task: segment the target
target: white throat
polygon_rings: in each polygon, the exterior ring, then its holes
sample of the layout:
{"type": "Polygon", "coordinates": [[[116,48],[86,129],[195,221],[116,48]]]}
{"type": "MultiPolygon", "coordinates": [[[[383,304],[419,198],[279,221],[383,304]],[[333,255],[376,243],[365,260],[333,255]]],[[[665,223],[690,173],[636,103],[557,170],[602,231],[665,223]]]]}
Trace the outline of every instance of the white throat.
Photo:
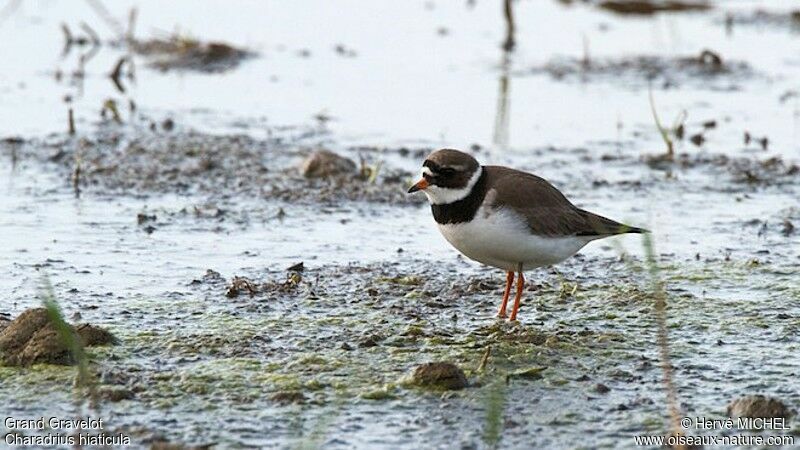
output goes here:
{"type": "MultiPolygon", "coordinates": [[[[468,196],[480,177],[483,171],[483,167],[479,166],[478,168],[469,180],[465,187],[456,189],[452,188],[442,187],[434,185],[429,186],[423,191],[431,204],[450,204],[462,200],[468,196]]],[[[423,168],[423,171],[428,168],[427,167],[423,168]]]]}

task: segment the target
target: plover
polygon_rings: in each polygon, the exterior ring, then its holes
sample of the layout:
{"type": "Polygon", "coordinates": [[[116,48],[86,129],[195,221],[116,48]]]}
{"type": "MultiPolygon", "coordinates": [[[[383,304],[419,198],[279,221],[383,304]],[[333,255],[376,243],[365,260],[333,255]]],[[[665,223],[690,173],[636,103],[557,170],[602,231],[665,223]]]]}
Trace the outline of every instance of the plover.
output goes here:
{"type": "Polygon", "coordinates": [[[421,190],[427,196],[435,220],[441,233],[449,243],[465,256],[480,263],[507,271],[506,284],[498,316],[504,319],[511,289],[517,272],[516,296],[509,320],[516,320],[524,285],[523,271],[558,263],[573,255],[591,241],[623,233],[643,233],[647,230],[622,224],[576,207],[556,188],[544,179],[532,174],[500,166],[482,166],[470,155],[454,149],[443,149],[434,152],[423,162],[422,179],[409,189],[410,194],[421,190]]]}

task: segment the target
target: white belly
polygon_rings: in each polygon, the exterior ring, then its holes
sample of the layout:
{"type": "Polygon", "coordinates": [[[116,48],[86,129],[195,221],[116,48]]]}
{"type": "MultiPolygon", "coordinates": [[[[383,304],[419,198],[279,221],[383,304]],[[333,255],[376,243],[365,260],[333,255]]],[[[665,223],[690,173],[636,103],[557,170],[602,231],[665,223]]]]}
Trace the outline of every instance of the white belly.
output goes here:
{"type": "Polygon", "coordinates": [[[438,224],[439,230],[449,243],[466,256],[471,259],[487,265],[510,271],[516,271],[520,262],[525,270],[556,264],[573,255],[592,239],[583,237],[563,237],[559,238],[539,237],[531,234],[525,220],[512,210],[504,209],[490,211],[488,215],[482,206],[470,222],[454,224],[438,224]]]}

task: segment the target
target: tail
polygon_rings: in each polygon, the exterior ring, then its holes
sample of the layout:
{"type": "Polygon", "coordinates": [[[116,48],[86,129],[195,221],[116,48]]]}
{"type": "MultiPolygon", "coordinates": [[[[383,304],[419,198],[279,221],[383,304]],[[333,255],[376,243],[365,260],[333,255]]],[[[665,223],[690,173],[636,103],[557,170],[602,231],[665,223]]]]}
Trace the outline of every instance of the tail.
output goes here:
{"type": "Polygon", "coordinates": [[[585,224],[584,229],[578,232],[576,236],[594,236],[598,238],[621,234],[632,233],[642,234],[643,233],[650,233],[650,230],[638,227],[627,225],[587,211],[581,210],[580,213],[584,218],[585,224]]]}

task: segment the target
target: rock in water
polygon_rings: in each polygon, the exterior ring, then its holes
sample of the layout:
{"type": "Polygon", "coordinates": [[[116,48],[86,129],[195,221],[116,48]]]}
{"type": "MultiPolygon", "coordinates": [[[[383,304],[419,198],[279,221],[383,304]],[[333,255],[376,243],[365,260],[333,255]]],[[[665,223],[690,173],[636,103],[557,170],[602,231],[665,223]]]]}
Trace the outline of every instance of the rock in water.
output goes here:
{"type": "Polygon", "coordinates": [[[767,397],[760,395],[752,395],[739,398],[728,404],[727,409],[728,416],[733,417],[768,418],[778,417],[787,418],[793,414],[791,412],[783,402],[775,398],[767,397]]]}
{"type": "Polygon", "coordinates": [[[448,390],[455,390],[462,389],[468,386],[468,381],[464,373],[459,367],[454,364],[446,362],[432,362],[420,365],[414,368],[408,376],[404,380],[404,384],[407,384],[424,387],[429,387],[448,390]]]}
{"type": "Polygon", "coordinates": [[[309,178],[327,178],[338,175],[351,174],[356,170],[356,164],[349,159],[327,150],[319,150],[311,154],[302,164],[301,171],[304,177],[309,178]]]}

